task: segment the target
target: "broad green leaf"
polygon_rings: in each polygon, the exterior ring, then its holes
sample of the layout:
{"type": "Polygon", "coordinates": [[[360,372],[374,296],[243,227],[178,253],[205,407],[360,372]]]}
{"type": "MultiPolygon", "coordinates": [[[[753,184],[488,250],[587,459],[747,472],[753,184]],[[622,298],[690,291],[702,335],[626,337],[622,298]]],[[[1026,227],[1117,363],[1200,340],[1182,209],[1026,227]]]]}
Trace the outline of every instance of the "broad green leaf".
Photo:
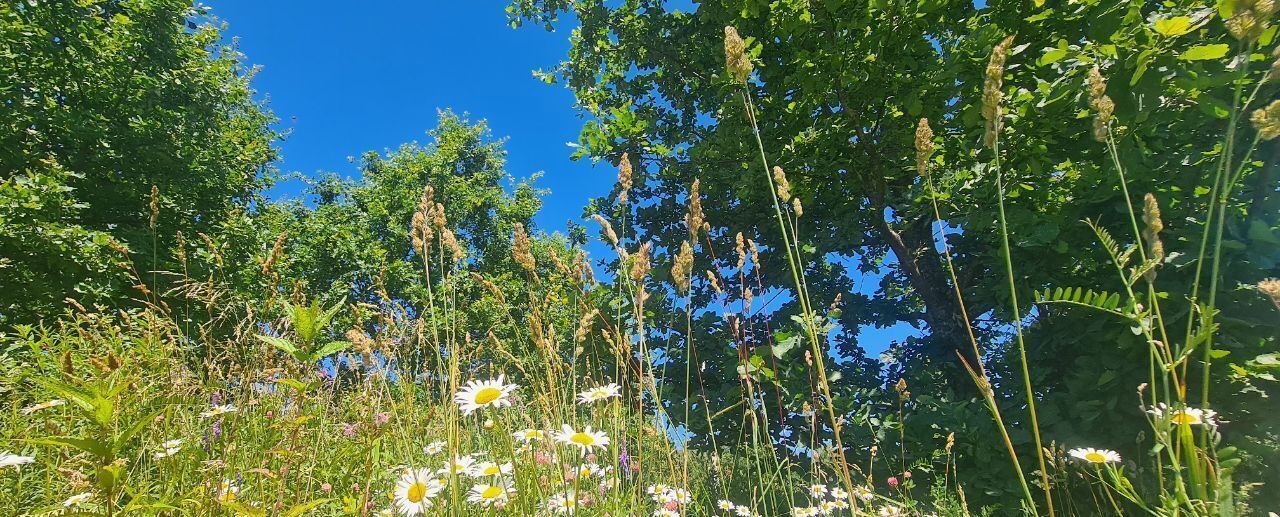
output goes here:
{"type": "Polygon", "coordinates": [[[1057,62],[1064,58],[1068,55],[1068,50],[1061,48],[1055,48],[1047,51],[1037,60],[1037,65],[1044,66],[1057,62]]]}
{"type": "Polygon", "coordinates": [[[33,443],[56,446],[69,446],[89,453],[102,458],[109,458],[111,455],[111,449],[105,444],[95,439],[89,438],[65,437],[49,437],[40,439],[30,440],[33,443]]]}
{"type": "Polygon", "coordinates": [[[1158,19],[1154,23],[1154,29],[1160,34],[1167,37],[1174,37],[1186,34],[1194,28],[1190,17],[1184,16],[1174,16],[1176,17],[1158,19]]]}
{"type": "Polygon", "coordinates": [[[1222,44],[1217,44],[1199,45],[1188,49],[1178,55],[1179,59],[1191,61],[1200,60],[1204,60],[1219,59],[1225,56],[1230,50],[1230,45],[1224,43],[1222,44]]]}
{"type": "Polygon", "coordinates": [[[352,345],[352,343],[347,341],[334,341],[328,343],[317,350],[310,356],[313,361],[317,361],[323,358],[346,349],[352,345]]]}
{"type": "Polygon", "coordinates": [[[256,335],[255,337],[263,342],[271,345],[289,354],[296,354],[299,350],[288,340],[283,338],[263,335],[256,335]]]}

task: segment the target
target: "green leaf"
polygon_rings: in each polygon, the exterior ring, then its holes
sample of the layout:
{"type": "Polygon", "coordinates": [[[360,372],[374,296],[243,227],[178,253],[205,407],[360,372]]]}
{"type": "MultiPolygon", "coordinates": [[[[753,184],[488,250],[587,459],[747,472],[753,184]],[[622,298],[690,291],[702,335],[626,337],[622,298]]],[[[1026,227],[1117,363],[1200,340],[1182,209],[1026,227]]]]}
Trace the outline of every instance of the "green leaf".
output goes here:
{"type": "Polygon", "coordinates": [[[317,507],[330,501],[330,499],[321,499],[298,504],[292,507],[284,513],[284,517],[298,517],[316,508],[317,507]]]}
{"type": "Polygon", "coordinates": [[[1218,44],[1200,45],[1192,47],[1181,53],[1177,58],[1189,61],[1219,59],[1223,57],[1229,52],[1230,48],[1229,44],[1218,44]]]}
{"type": "Polygon", "coordinates": [[[1168,37],[1174,37],[1186,34],[1194,28],[1191,18],[1186,16],[1177,16],[1169,18],[1164,18],[1156,20],[1154,24],[1154,28],[1158,34],[1168,37]]]}
{"type": "Polygon", "coordinates": [[[1068,50],[1063,48],[1056,48],[1046,51],[1037,61],[1037,66],[1045,66],[1059,61],[1068,55],[1068,50]]]}
{"type": "Polygon", "coordinates": [[[347,341],[334,341],[328,343],[317,350],[311,355],[311,361],[317,361],[328,356],[346,349],[352,346],[352,343],[347,341]]]}
{"type": "Polygon", "coordinates": [[[263,335],[255,335],[256,338],[263,342],[271,345],[280,350],[292,355],[298,352],[297,348],[288,340],[283,338],[263,335]]]}
{"type": "Polygon", "coordinates": [[[109,458],[111,455],[111,449],[105,444],[95,439],[89,438],[65,437],[48,437],[46,438],[31,440],[32,443],[56,446],[69,446],[89,453],[102,458],[109,458]]]}

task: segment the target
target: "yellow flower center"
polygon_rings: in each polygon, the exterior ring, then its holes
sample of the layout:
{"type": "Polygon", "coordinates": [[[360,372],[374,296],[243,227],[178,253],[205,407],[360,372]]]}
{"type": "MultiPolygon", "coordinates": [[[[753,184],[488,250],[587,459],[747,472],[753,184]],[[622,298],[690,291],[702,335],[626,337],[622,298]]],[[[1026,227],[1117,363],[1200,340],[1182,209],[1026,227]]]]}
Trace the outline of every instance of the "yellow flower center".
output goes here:
{"type": "Polygon", "coordinates": [[[475,402],[481,405],[490,403],[502,396],[502,392],[498,388],[487,387],[480,390],[475,396],[475,402]]]}
{"type": "Polygon", "coordinates": [[[1179,425],[1191,425],[1198,424],[1199,420],[1196,416],[1184,411],[1178,411],[1173,414],[1171,418],[1172,422],[1179,425]]]}
{"type": "Polygon", "coordinates": [[[427,490],[426,485],[420,482],[416,482],[410,486],[406,492],[406,499],[413,503],[420,503],[425,497],[427,490]]]}
{"type": "Polygon", "coordinates": [[[1104,463],[1108,460],[1104,454],[1097,452],[1090,452],[1085,454],[1084,458],[1088,461],[1092,463],[1104,463]]]}
{"type": "Polygon", "coordinates": [[[488,475],[497,475],[501,473],[501,468],[496,465],[492,465],[484,468],[483,474],[488,475]]]}
{"type": "Polygon", "coordinates": [[[502,492],[502,488],[498,486],[492,486],[492,485],[488,487],[481,493],[481,497],[485,499],[490,499],[498,497],[502,492]]]}
{"type": "Polygon", "coordinates": [[[593,435],[583,432],[577,432],[570,437],[571,442],[585,446],[590,446],[595,444],[595,438],[593,435]]]}

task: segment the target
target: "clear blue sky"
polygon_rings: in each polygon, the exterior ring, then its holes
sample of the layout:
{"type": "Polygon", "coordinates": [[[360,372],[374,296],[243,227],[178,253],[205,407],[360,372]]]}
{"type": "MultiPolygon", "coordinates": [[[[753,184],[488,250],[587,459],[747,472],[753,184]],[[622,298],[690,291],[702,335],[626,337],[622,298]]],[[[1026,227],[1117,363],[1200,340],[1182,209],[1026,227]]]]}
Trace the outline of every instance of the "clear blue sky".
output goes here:
{"type": "MultiPolygon", "coordinates": [[[[549,69],[566,57],[569,46],[567,29],[551,34],[537,27],[509,28],[505,12],[506,0],[461,0],[455,1],[387,0],[354,6],[270,0],[204,0],[215,16],[230,24],[225,35],[236,38],[249,63],[262,67],[253,84],[291,133],[280,146],[284,156],[279,169],[311,176],[325,170],[353,178],[360,173],[348,159],[369,150],[381,151],[411,141],[427,142],[426,131],[435,126],[437,109],[450,108],[487,121],[495,137],[507,138],[508,172],[519,179],[544,171],[538,185],[551,191],[535,221],[543,232],[562,231],[568,219],[578,220],[587,199],[609,193],[617,173],[610,165],[568,160],[582,124],[571,92],[557,85],[547,85],[531,76],[534,69],[549,69]]],[[[861,328],[862,345],[872,354],[882,351],[889,343],[919,333],[904,323],[887,329],[861,328]]],[[[292,180],[272,191],[277,198],[300,196],[302,183],[292,180]]],[[[863,289],[874,290],[875,279],[868,278],[863,289]]]]}
{"type": "MultiPolygon", "coordinates": [[[[215,16],[230,24],[225,35],[236,38],[248,62],[262,67],[253,84],[291,133],[280,146],[283,154],[280,170],[312,176],[322,170],[352,177],[360,173],[348,159],[369,150],[381,151],[411,141],[427,142],[426,131],[435,126],[437,109],[450,108],[488,122],[495,137],[507,138],[508,172],[519,179],[543,171],[539,186],[552,189],[536,222],[545,231],[563,230],[566,219],[577,219],[589,197],[607,194],[617,174],[608,166],[593,167],[589,161],[570,162],[571,149],[565,142],[576,142],[581,125],[571,92],[558,85],[547,85],[531,76],[534,69],[549,69],[568,55],[568,31],[549,33],[539,27],[509,28],[502,0],[425,1],[401,0],[334,6],[313,2],[246,0],[205,0],[215,16]]],[[[271,191],[276,197],[297,197],[303,186],[296,180],[271,191]]]]}

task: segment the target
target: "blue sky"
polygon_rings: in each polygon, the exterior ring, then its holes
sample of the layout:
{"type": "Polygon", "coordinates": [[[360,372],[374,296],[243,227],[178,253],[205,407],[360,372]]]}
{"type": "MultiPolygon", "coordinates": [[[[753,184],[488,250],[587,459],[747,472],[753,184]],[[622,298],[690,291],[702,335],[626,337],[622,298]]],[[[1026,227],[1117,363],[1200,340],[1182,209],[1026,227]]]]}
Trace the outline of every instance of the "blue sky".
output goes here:
{"type": "MultiPolygon", "coordinates": [[[[437,109],[448,108],[487,120],[495,137],[507,138],[508,172],[518,178],[545,172],[538,185],[552,190],[535,222],[545,231],[563,230],[566,219],[578,219],[589,197],[607,194],[617,174],[607,164],[595,168],[587,161],[571,162],[568,142],[576,142],[581,125],[571,92],[558,85],[546,85],[531,76],[534,69],[549,69],[568,55],[568,31],[550,33],[538,27],[509,28],[502,0],[484,0],[447,2],[383,1],[352,7],[321,6],[315,3],[251,0],[205,0],[215,16],[230,24],[225,35],[235,37],[248,62],[262,67],[253,84],[291,134],[282,144],[281,171],[314,176],[320,170],[352,177],[360,173],[348,159],[369,150],[381,151],[411,141],[427,142],[426,131],[435,126],[437,109]]],[[[295,179],[272,190],[275,197],[298,197],[304,185],[295,179]]]]}
{"type": "MultiPolygon", "coordinates": [[[[567,56],[569,30],[550,33],[535,26],[513,29],[507,23],[504,0],[466,0],[450,2],[387,0],[354,7],[318,6],[312,3],[254,0],[206,0],[214,15],[230,24],[225,35],[236,38],[249,63],[262,67],[253,84],[291,134],[280,145],[284,158],[278,165],[282,172],[314,176],[322,170],[352,177],[360,173],[348,159],[370,150],[382,151],[410,141],[427,142],[426,131],[436,125],[437,109],[449,108],[487,121],[495,137],[506,138],[507,171],[518,179],[542,172],[538,186],[551,189],[535,222],[545,232],[563,231],[566,220],[578,220],[589,198],[607,194],[616,178],[616,169],[605,163],[595,167],[588,161],[571,162],[569,142],[576,142],[582,124],[571,92],[558,85],[547,85],[533,77],[532,70],[551,68],[567,56]]],[[[862,328],[862,344],[870,354],[880,353],[891,342],[919,332],[901,323],[888,329],[862,328]]],[[[303,182],[291,179],[270,192],[275,198],[295,198],[301,195],[303,182]]],[[[866,278],[863,289],[874,291],[876,279],[866,278]]]]}

